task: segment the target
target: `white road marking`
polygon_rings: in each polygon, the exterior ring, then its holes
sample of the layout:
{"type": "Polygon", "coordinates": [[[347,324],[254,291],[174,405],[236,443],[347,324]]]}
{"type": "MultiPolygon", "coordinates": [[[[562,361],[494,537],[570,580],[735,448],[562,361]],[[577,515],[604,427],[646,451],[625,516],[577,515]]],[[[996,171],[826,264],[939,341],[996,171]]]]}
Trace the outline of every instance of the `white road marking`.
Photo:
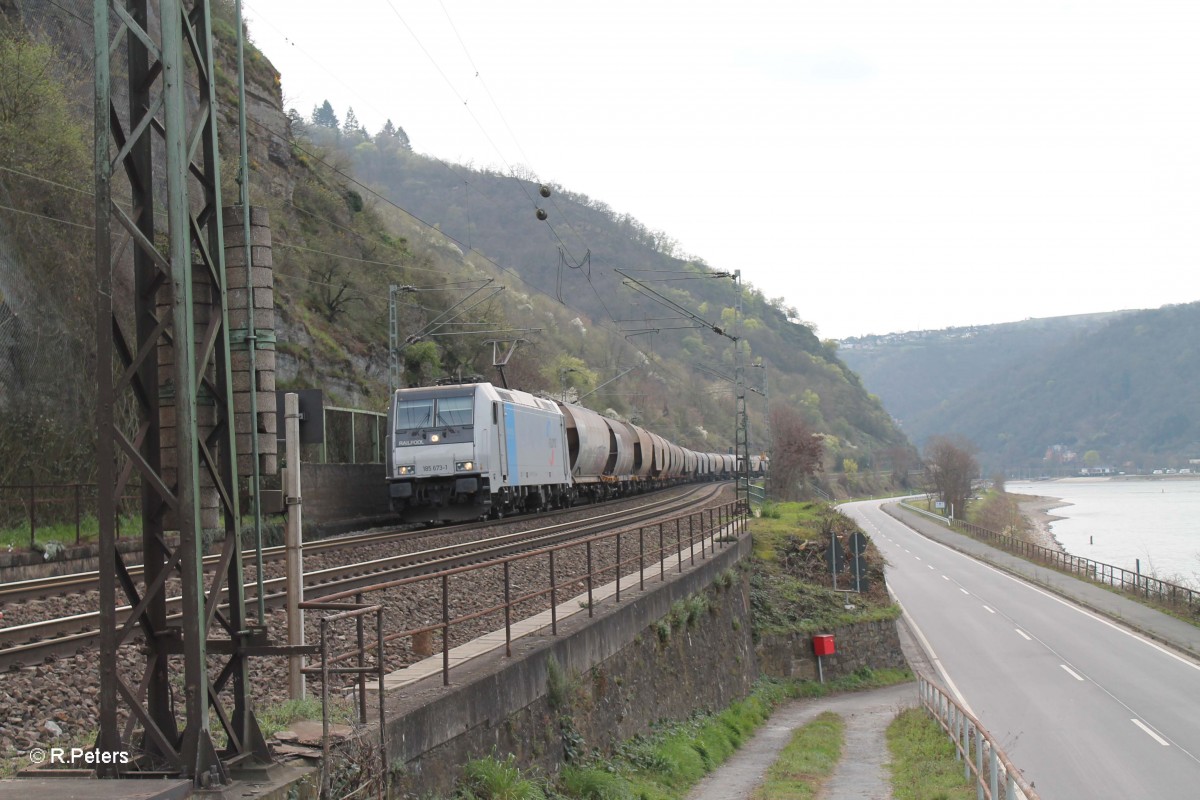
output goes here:
{"type": "Polygon", "coordinates": [[[1064,664],[1060,664],[1061,668],[1078,681],[1082,681],[1085,679],[1074,671],[1071,668],[1064,664]]]}
{"type": "Polygon", "coordinates": [[[947,576],[943,574],[941,577],[945,580],[949,581],[950,580],[947,576]]]}
{"type": "Polygon", "coordinates": [[[1019,629],[1015,629],[1017,633],[1027,641],[1032,641],[1032,637],[1031,637],[1021,630],[1019,629]]]}
{"type": "Polygon", "coordinates": [[[969,591],[961,587],[959,587],[960,591],[961,592],[966,595],[970,595],[969,591]]]}
{"type": "Polygon", "coordinates": [[[919,627],[889,586],[888,594],[901,610],[902,615],[919,641],[924,651],[930,658],[935,668],[945,682],[947,687],[955,697],[961,707],[974,716],[975,713],[945,669],[935,651],[919,627]]]}
{"type": "MultiPolygon", "coordinates": [[[[1166,648],[1152,641],[1142,634],[1085,609],[1066,599],[1034,585],[1023,579],[1002,570],[926,536],[900,521],[886,515],[877,504],[872,509],[907,532],[921,537],[931,544],[1027,589],[1147,646],[1179,663],[1200,671],[1200,662],[1166,648]]],[[[1164,747],[1173,745],[1192,760],[1200,765],[1200,757],[1166,737],[1156,733],[1147,725],[1135,718],[1130,719],[1164,747]]],[[[969,713],[973,712],[937,657],[933,656],[934,664],[956,698],[969,713]]],[[[928,653],[933,654],[933,649],[889,586],[888,592],[899,607],[928,653]]],[[[1101,685],[1093,684],[1126,710],[1132,712],[1133,708],[1101,685]]],[[[1035,640],[1019,629],[1014,630],[1029,642],[1035,640]]],[[[1055,650],[1040,640],[1036,640],[1053,654],[1055,650]]]]}
{"type": "Polygon", "coordinates": [[[931,564],[927,564],[927,567],[931,570],[935,569],[933,565],[931,564]]]}
{"type": "Polygon", "coordinates": [[[1169,742],[1165,740],[1144,723],[1138,719],[1134,718],[1131,721],[1162,746],[1169,746],[1169,742]]]}
{"type": "MultiPolygon", "coordinates": [[[[901,521],[886,517],[916,535],[923,537],[927,542],[993,573],[1057,603],[1071,610],[1141,643],[1193,669],[1200,671],[1200,662],[1188,658],[1157,644],[1138,632],[1125,628],[1074,603],[1034,585],[1028,581],[1013,575],[935,540],[924,536],[914,529],[910,528],[901,521]]],[[[887,514],[876,506],[880,514],[887,514]]]]}
{"type": "Polygon", "coordinates": [[[994,614],[996,613],[992,608],[987,605],[983,605],[983,608],[990,613],[994,614]]]}

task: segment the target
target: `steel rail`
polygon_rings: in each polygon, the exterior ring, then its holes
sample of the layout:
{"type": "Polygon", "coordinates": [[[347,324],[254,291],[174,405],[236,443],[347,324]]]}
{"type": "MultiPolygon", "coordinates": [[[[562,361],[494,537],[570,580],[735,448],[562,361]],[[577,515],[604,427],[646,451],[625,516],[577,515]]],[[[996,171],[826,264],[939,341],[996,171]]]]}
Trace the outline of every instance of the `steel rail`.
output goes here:
{"type": "MultiPolygon", "coordinates": [[[[85,592],[98,589],[99,572],[91,570],[33,579],[0,583],[0,607],[25,601],[85,592]]],[[[433,528],[412,529],[392,526],[385,529],[358,534],[320,539],[305,543],[305,552],[313,554],[367,545],[402,541],[430,536],[451,534],[480,527],[481,523],[475,521],[456,525],[433,528]]],[[[263,563],[282,561],[285,557],[285,546],[279,545],[262,549],[263,563]]],[[[568,512],[572,509],[553,509],[534,514],[520,515],[520,519],[534,520],[568,512]]],[[[144,574],[144,564],[128,566],[129,575],[136,580],[144,574]]],[[[219,553],[204,557],[203,563],[207,571],[218,563],[219,553]]],[[[257,557],[254,548],[241,551],[244,562],[253,563],[257,557]]],[[[481,524],[486,525],[499,521],[492,520],[481,524]]]]}
{"type": "MultiPolygon", "coordinates": [[[[306,572],[304,578],[306,595],[317,591],[326,596],[377,585],[383,580],[400,580],[502,557],[592,535],[612,527],[630,525],[712,499],[720,489],[719,483],[692,488],[682,495],[659,499],[635,508],[605,514],[582,521],[574,521],[406,554],[306,572]]],[[[0,671],[38,664],[50,657],[75,654],[98,636],[99,611],[0,629],[0,671]]],[[[283,605],[286,595],[286,577],[264,580],[264,602],[271,607],[283,605]]],[[[168,624],[177,619],[181,598],[168,598],[168,624]]],[[[127,618],[133,606],[123,606],[116,610],[122,625],[130,624],[127,618]]],[[[245,583],[245,590],[257,590],[256,582],[245,583]]],[[[248,594],[246,602],[257,601],[257,596],[248,594]]]]}

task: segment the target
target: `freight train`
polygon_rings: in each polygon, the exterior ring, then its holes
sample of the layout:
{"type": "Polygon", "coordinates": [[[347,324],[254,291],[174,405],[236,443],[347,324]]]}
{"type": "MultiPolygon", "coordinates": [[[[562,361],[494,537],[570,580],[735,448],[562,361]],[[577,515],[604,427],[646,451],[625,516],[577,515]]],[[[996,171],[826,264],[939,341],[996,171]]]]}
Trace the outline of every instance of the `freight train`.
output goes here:
{"type": "Polygon", "coordinates": [[[399,389],[390,403],[386,476],[393,511],[409,522],[450,522],[492,517],[604,500],[687,481],[734,478],[737,462],[732,454],[702,453],[683,448],[636,425],[609,418],[583,407],[554,401],[484,383],[399,389]]]}

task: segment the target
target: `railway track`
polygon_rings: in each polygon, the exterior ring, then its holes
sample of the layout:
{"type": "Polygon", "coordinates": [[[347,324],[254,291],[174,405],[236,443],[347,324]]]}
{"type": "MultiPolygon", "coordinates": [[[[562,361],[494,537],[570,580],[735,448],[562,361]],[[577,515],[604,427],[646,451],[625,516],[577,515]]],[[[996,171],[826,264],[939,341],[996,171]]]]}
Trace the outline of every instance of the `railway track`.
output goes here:
{"type": "MultiPolygon", "coordinates": [[[[720,492],[721,486],[712,484],[693,488],[681,495],[652,500],[635,508],[606,513],[583,521],[574,521],[404,554],[306,572],[304,576],[305,597],[320,597],[359,590],[385,581],[398,580],[512,555],[591,535],[620,526],[631,526],[668,515],[711,500],[720,492]]],[[[60,655],[70,655],[94,643],[98,637],[99,615],[98,611],[0,629],[0,671],[36,664],[60,655]]],[[[264,602],[267,607],[283,606],[286,596],[285,577],[264,579],[264,602]]],[[[167,601],[168,621],[178,619],[182,599],[177,597],[167,601]]],[[[358,544],[397,538],[397,531],[362,536],[358,544]]],[[[244,586],[247,608],[257,602],[257,582],[244,586]]],[[[319,545],[332,546],[333,539],[305,545],[306,556],[317,550],[319,545]]],[[[125,605],[117,610],[122,625],[131,608],[125,605]]],[[[474,525],[439,529],[441,535],[474,525]]],[[[342,541],[340,547],[351,546],[342,541]]]]}
{"type": "MultiPolygon", "coordinates": [[[[99,586],[99,571],[92,570],[35,579],[0,583],[0,607],[31,600],[97,591],[99,586]]],[[[433,530],[426,528],[414,529],[410,526],[387,528],[373,531],[306,542],[304,546],[306,555],[315,555],[377,544],[384,544],[472,530],[480,525],[476,522],[440,527],[433,530]]],[[[285,546],[280,545],[262,548],[262,562],[266,564],[283,561],[285,557],[285,546]]],[[[532,521],[563,513],[570,509],[557,509],[519,517],[519,521],[532,521]]],[[[133,580],[140,581],[144,573],[144,565],[128,565],[127,570],[133,580]]],[[[207,572],[218,564],[219,554],[204,556],[203,565],[207,572]]],[[[248,566],[255,563],[255,550],[247,549],[242,552],[243,563],[248,566]]]]}
{"type": "MultiPolygon", "coordinates": [[[[0,584],[0,605],[98,590],[100,574],[95,570],[0,584]]],[[[390,528],[360,534],[316,540],[305,544],[305,553],[313,554],[423,537],[431,534],[428,530],[390,528]]],[[[263,564],[281,561],[285,558],[285,548],[281,545],[263,548],[263,564]]],[[[471,523],[437,529],[439,535],[473,528],[476,524],[471,523]]],[[[144,573],[144,565],[129,565],[128,572],[134,580],[140,580],[144,573]]],[[[219,553],[203,557],[203,563],[207,572],[217,564],[219,553]]],[[[249,565],[254,563],[256,551],[247,549],[242,552],[243,563],[249,565]]]]}

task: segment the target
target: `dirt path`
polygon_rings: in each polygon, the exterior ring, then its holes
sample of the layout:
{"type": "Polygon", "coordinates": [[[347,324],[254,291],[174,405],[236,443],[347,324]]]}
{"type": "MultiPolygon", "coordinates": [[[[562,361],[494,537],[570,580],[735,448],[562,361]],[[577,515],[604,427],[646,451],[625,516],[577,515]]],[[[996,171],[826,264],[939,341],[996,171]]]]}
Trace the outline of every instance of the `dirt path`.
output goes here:
{"type": "Polygon", "coordinates": [[[889,759],[884,733],[890,723],[901,710],[917,704],[916,683],[908,683],[871,691],[839,695],[822,699],[794,701],[778,709],[754,738],[748,742],[723,765],[694,787],[687,800],[732,800],[749,797],[791,738],[793,732],[826,710],[842,715],[846,725],[842,757],[822,795],[823,800],[890,800],[891,795],[886,764],[889,759]]]}

